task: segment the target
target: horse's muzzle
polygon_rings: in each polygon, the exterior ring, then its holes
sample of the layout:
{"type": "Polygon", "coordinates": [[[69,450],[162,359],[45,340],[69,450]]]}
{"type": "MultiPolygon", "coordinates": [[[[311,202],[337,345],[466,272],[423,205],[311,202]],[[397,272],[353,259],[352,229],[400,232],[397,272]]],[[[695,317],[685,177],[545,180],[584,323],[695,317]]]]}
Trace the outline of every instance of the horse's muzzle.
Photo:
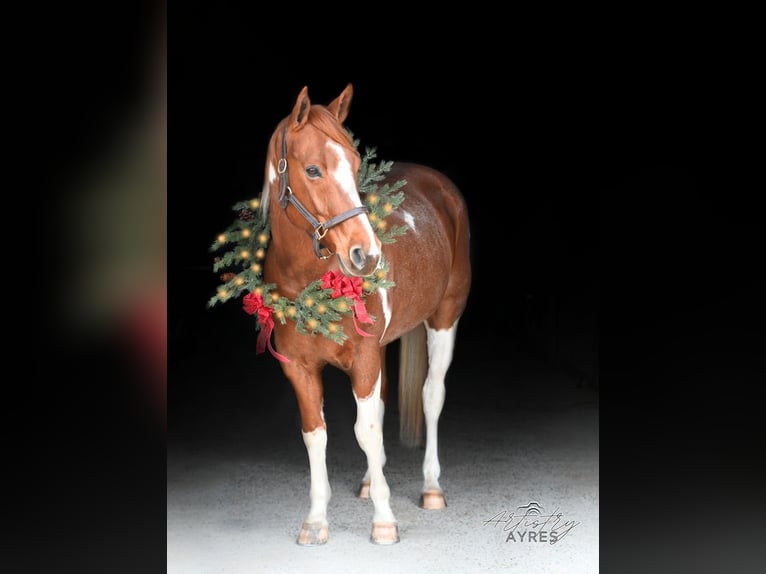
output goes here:
{"type": "Polygon", "coordinates": [[[357,245],[350,248],[347,258],[339,255],[341,264],[347,275],[360,276],[366,276],[372,274],[378,266],[380,259],[380,250],[373,254],[368,254],[363,247],[357,245]]]}

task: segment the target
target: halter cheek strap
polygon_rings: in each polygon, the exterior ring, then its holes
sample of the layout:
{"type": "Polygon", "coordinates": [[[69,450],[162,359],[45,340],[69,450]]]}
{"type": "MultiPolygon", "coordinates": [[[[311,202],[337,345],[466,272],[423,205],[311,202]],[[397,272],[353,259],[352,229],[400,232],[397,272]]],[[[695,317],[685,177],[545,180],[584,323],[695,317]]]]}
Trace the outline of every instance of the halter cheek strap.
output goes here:
{"type": "Polygon", "coordinates": [[[352,217],[369,212],[366,206],[355,207],[323,222],[319,221],[314,215],[310,213],[293,193],[288,181],[287,164],[287,148],[286,139],[287,127],[284,127],[281,148],[281,157],[278,164],[277,170],[280,177],[280,189],[278,200],[283,209],[287,208],[288,203],[292,204],[309,223],[313,229],[312,243],[315,254],[320,259],[327,259],[334,254],[322,246],[320,242],[325,236],[329,229],[352,217]]]}

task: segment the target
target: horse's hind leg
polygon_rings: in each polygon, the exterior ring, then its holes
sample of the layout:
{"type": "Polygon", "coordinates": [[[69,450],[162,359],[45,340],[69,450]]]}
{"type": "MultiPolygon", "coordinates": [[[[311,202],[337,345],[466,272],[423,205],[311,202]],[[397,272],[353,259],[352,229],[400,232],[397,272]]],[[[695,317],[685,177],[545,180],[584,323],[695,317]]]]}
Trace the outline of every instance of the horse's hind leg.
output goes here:
{"type": "Polygon", "coordinates": [[[319,372],[310,372],[292,363],[283,364],[284,372],[293,385],[301,415],[302,436],[306,447],[310,466],[310,495],[311,505],[310,510],[302,525],[297,541],[299,545],[314,545],[326,543],[329,537],[329,525],[327,519],[327,508],[331,495],[326,464],[327,431],[322,410],[323,389],[319,372]]]}
{"type": "Polygon", "coordinates": [[[444,495],[439,483],[440,471],[440,465],[438,455],[438,423],[445,397],[445,379],[447,371],[452,361],[456,331],[458,321],[456,320],[451,326],[445,329],[433,328],[429,320],[426,325],[429,364],[426,380],[422,390],[426,429],[426,447],[423,467],[424,483],[421,499],[421,506],[426,509],[440,509],[446,506],[444,495]]]}

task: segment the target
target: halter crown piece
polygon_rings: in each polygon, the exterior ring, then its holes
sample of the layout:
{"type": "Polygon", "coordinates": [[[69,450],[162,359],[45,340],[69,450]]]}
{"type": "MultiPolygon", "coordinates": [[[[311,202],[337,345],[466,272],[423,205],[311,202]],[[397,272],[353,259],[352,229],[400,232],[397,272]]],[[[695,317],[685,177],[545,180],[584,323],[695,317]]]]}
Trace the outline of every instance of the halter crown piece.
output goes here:
{"type": "Polygon", "coordinates": [[[320,259],[327,259],[334,254],[320,244],[329,229],[354,216],[368,213],[368,208],[364,206],[355,207],[325,221],[321,222],[312,214],[308,210],[293,193],[288,181],[287,162],[287,126],[285,126],[282,133],[281,156],[277,169],[280,176],[280,189],[278,200],[283,209],[287,208],[288,203],[291,203],[313,228],[312,242],[315,255],[320,259]]]}

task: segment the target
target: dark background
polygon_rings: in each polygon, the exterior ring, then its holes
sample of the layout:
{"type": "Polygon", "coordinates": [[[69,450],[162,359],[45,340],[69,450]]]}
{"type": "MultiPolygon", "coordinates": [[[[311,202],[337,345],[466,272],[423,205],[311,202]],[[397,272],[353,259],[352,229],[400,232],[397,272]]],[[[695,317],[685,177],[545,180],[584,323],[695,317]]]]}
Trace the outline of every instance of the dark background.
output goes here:
{"type": "MultiPolygon", "coordinates": [[[[472,220],[474,285],[456,345],[500,354],[511,348],[556,364],[571,374],[573,384],[597,385],[601,399],[602,547],[609,561],[611,525],[622,524],[623,508],[647,506],[672,519],[662,500],[696,513],[729,510],[726,518],[739,518],[743,505],[728,505],[731,492],[751,503],[758,458],[753,456],[761,409],[753,394],[763,383],[762,226],[758,200],[764,188],[756,142],[762,132],[753,106],[758,94],[750,58],[755,38],[726,19],[667,13],[614,18],[594,29],[565,20],[554,27],[518,14],[513,20],[486,11],[419,22],[392,8],[364,20],[309,11],[188,4],[174,8],[168,21],[168,431],[205,392],[203,380],[186,386],[178,376],[193,357],[253,352],[253,327],[234,304],[209,312],[203,306],[217,284],[206,247],[231,219],[230,204],[260,192],[267,139],[305,84],[314,103],[329,103],[350,81],[356,89],[347,126],[382,159],[423,162],[448,174],[465,194],[472,220]]],[[[38,364],[40,379],[80,381],[77,386],[57,387],[50,413],[59,439],[47,447],[64,468],[61,497],[41,478],[39,490],[55,502],[51,525],[71,534],[58,541],[57,551],[89,557],[97,571],[98,553],[78,552],[83,540],[99,540],[102,553],[163,567],[163,443],[103,380],[131,383],[138,375],[115,341],[50,340],[51,361],[38,364]],[[120,536],[109,533],[116,513],[122,517],[120,536]]],[[[144,92],[147,45],[156,16],[151,5],[109,11],[76,10],[65,14],[80,25],[59,30],[45,56],[52,73],[45,92],[57,94],[59,104],[46,120],[51,135],[42,145],[59,181],[97,160],[144,92]]]]}
{"type": "MultiPolygon", "coordinates": [[[[475,361],[485,353],[508,356],[521,351],[567,370],[574,384],[597,385],[601,399],[601,446],[605,564],[619,545],[608,542],[628,507],[658,509],[624,526],[628,542],[672,523],[660,501],[669,501],[698,525],[711,509],[733,519],[726,494],[750,492],[757,483],[751,444],[761,407],[747,397],[763,382],[761,277],[758,245],[764,241],[757,202],[760,177],[752,178],[757,156],[746,135],[753,133],[753,77],[744,64],[752,42],[746,34],[723,41],[715,26],[696,29],[691,20],[672,21],[659,16],[645,32],[621,38],[633,28],[616,24],[597,39],[573,29],[563,36],[515,34],[519,28],[498,17],[455,22],[448,28],[412,22],[395,13],[381,14],[376,33],[340,25],[330,34],[313,26],[311,17],[285,21],[285,33],[267,37],[259,31],[282,18],[254,15],[238,7],[190,12],[178,37],[178,58],[170,73],[179,93],[171,99],[171,201],[170,234],[170,429],[175,407],[194,400],[195,390],[173,376],[174,361],[203,352],[210,322],[216,323],[217,349],[254,345],[252,329],[235,304],[212,319],[200,305],[216,288],[205,247],[231,219],[230,203],[258,194],[262,184],[265,145],[278,121],[290,112],[298,92],[306,84],[313,102],[329,103],[349,81],[356,88],[347,124],[364,145],[377,145],[379,159],[423,162],[450,175],[466,197],[472,220],[474,280],[468,307],[460,325],[455,362],[475,361]]],[[[450,387],[450,398],[472,389],[450,387]]]]}
{"type": "MultiPolygon", "coordinates": [[[[307,18],[295,18],[289,34],[269,36],[258,27],[281,18],[227,5],[187,10],[177,26],[177,58],[171,69],[171,162],[188,167],[173,173],[169,220],[170,329],[183,337],[183,323],[205,313],[200,305],[216,288],[207,245],[231,220],[230,204],[258,194],[262,186],[265,145],[278,121],[289,113],[300,89],[307,84],[313,102],[327,104],[351,81],[356,91],[347,124],[364,145],[377,146],[379,159],[423,162],[448,174],[465,194],[472,220],[474,283],[459,337],[473,341],[482,337],[523,347],[592,384],[598,384],[599,329],[603,320],[629,335],[642,331],[640,342],[647,347],[631,362],[670,348],[660,322],[701,316],[726,299],[744,304],[739,290],[752,292],[758,271],[747,259],[757,241],[757,212],[753,208],[753,187],[744,177],[755,156],[736,134],[747,118],[740,103],[749,99],[751,80],[710,44],[668,29],[626,45],[613,36],[596,43],[583,36],[553,41],[515,37],[489,18],[474,41],[457,32],[427,31],[411,22],[381,15],[379,35],[361,36],[340,23],[333,34],[324,33],[307,18]],[[608,316],[601,317],[599,300],[604,290],[612,304],[608,316]]],[[[634,354],[633,344],[615,351],[634,354]]]]}
{"type": "MultiPolygon", "coordinates": [[[[185,286],[180,296],[170,298],[170,328],[188,314],[205,312],[201,304],[214,290],[219,278],[210,271],[212,256],[206,248],[234,217],[229,208],[235,201],[259,195],[262,184],[266,145],[277,122],[290,112],[300,87],[308,84],[312,101],[327,104],[351,81],[356,92],[347,124],[364,145],[377,146],[379,159],[415,161],[440,169],[452,178],[465,195],[472,223],[473,286],[469,306],[460,327],[468,334],[501,338],[522,337],[545,351],[543,336],[554,337],[556,315],[569,312],[567,297],[575,297],[584,319],[592,321],[597,310],[598,280],[596,266],[599,226],[598,185],[593,182],[574,183],[596,168],[560,151],[557,133],[583,129],[561,116],[508,97],[498,85],[488,84],[475,94],[462,81],[440,78],[433,86],[427,70],[408,79],[406,90],[389,90],[379,82],[352,73],[346,78],[292,78],[293,74],[283,74],[283,85],[273,88],[237,77],[234,71],[221,72],[218,62],[211,58],[211,69],[197,68],[197,73],[212,80],[195,91],[194,100],[219,111],[201,119],[196,105],[172,110],[180,124],[178,139],[192,143],[174,159],[194,167],[179,175],[180,206],[171,195],[170,244],[170,282],[185,286]],[[528,108],[521,119],[502,117],[511,102],[528,108]],[[475,96],[481,115],[462,104],[475,96]]],[[[581,367],[595,380],[596,372],[591,362],[581,367]]],[[[596,337],[593,323],[587,336],[596,337]]],[[[237,46],[226,48],[237,54],[237,46]]]]}
{"type": "Polygon", "coordinates": [[[472,224],[473,285],[469,305],[461,324],[461,338],[512,339],[549,358],[566,360],[570,368],[596,385],[596,322],[598,292],[599,196],[601,190],[622,184],[637,145],[620,131],[639,126],[653,111],[624,109],[621,93],[627,88],[607,69],[569,69],[563,61],[540,68],[499,51],[483,66],[476,59],[483,51],[447,42],[432,53],[414,50],[366,53],[351,37],[329,38],[321,50],[285,42],[281,58],[281,41],[256,48],[263,39],[249,31],[256,17],[238,8],[191,14],[182,38],[205,38],[186,44],[170,77],[184,87],[184,95],[172,109],[171,160],[190,167],[178,173],[177,190],[171,191],[170,244],[170,281],[185,288],[170,300],[170,328],[192,315],[204,312],[199,303],[213,293],[218,278],[210,272],[211,255],[206,251],[212,240],[232,220],[231,203],[261,193],[266,145],[277,123],[290,112],[300,89],[306,84],[313,103],[328,104],[350,81],[355,90],[347,125],[365,146],[377,146],[379,159],[420,162],[445,172],[460,187],[467,201],[472,224]],[[578,328],[590,343],[584,351],[568,352],[562,334],[578,328]],[[621,117],[631,115],[628,128],[621,117]],[[292,45],[297,55],[287,55],[292,45]]]}

